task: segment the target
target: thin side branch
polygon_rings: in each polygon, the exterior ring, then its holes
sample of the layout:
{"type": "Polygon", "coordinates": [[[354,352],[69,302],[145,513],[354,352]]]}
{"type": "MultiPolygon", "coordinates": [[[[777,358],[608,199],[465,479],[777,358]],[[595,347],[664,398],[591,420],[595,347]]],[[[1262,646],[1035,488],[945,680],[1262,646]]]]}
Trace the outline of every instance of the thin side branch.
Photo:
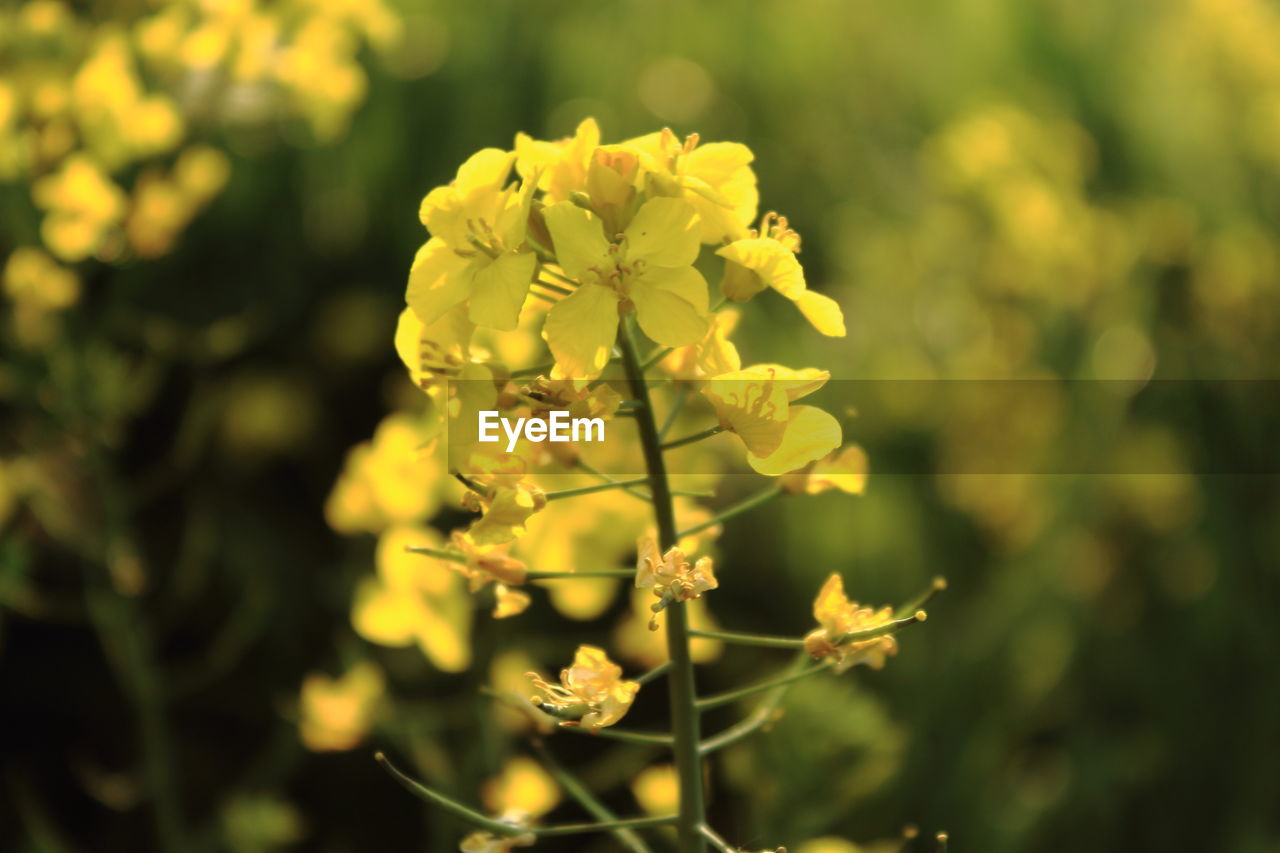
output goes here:
{"type": "Polygon", "coordinates": [[[501,836],[512,837],[525,834],[528,830],[490,818],[444,795],[429,788],[405,774],[392,764],[385,754],[380,751],[375,754],[375,758],[391,776],[407,790],[422,799],[480,828],[501,836]]]}

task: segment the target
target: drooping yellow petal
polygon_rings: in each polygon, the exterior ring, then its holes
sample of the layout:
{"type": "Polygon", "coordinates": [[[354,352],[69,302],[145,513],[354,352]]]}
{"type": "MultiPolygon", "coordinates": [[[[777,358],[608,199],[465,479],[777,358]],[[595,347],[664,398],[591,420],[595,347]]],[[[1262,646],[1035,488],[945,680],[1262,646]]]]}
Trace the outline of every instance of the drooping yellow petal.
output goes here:
{"type": "Polygon", "coordinates": [[[693,207],[682,199],[668,198],[653,198],[640,207],[625,232],[627,242],[625,250],[628,261],[643,259],[646,264],[668,267],[682,267],[691,265],[697,257],[700,246],[697,227],[697,215],[693,207]]]}
{"type": "Polygon", "coordinates": [[[579,280],[588,280],[592,266],[602,270],[612,265],[608,243],[599,219],[571,202],[565,201],[544,208],[543,215],[553,242],[557,261],[569,276],[579,280]]]}
{"type": "Polygon", "coordinates": [[[503,254],[478,270],[474,277],[469,305],[471,321],[479,325],[509,332],[517,327],[520,313],[534,275],[536,257],[530,252],[510,253],[503,254]]]}
{"type": "MultiPolygon", "coordinates": [[[[764,283],[788,298],[795,300],[806,288],[803,270],[794,253],[778,240],[764,237],[757,237],[738,240],[717,250],[716,255],[755,273],[764,283]]],[[[738,295],[726,292],[727,297],[741,301],[738,295]]]]}
{"type": "Polygon", "coordinates": [[[778,476],[800,468],[815,460],[823,457],[839,446],[842,440],[842,432],[839,422],[828,413],[815,407],[805,406],[793,406],[790,410],[790,417],[780,445],[771,453],[764,457],[748,453],[748,463],[756,472],[769,476],[778,476]]]}
{"type": "Polygon", "coordinates": [[[406,295],[406,301],[425,325],[433,324],[451,308],[466,299],[469,293],[469,282],[467,274],[468,260],[457,255],[442,239],[432,238],[418,250],[411,268],[406,295]]]}
{"type": "Polygon", "coordinates": [[[838,303],[829,297],[811,290],[803,290],[795,299],[797,307],[814,328],[822,334],[831,337],[845,337],[846,329],[842,311],[838,303]]]}
{"type": "Polygon", "coordinates": [[[543,333],[556,362],[558,374],[563,378],[588,379],[597,377],[607,363],[616,337],[618,318],[618,298],[612,290],[595,284],[585,284],[553,307],[548,314],[543,333]]]}

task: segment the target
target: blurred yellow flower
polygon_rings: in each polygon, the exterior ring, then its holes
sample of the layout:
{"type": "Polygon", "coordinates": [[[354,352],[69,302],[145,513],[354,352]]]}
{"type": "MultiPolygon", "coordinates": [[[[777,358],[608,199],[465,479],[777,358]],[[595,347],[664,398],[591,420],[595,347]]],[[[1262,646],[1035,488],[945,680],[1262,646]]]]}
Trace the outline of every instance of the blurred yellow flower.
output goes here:
{"type": "Polygon", "coordinates": [[[80,282],[75,273],[60,266],[42,250],[31,247],[20,247],[11,253],[6,263],[4,271],[4,292],[16,303],[28,309],[41,313],[65,309],[77,301],[80,294],[80,282]]]}
{"type": "Polygon", "coordinates": [[[354,747],[367,735],[384,690],[384,679],[379,669],[370,662],[360,662],[337,679],[318,673],[309,674],[302,684],[300,703],[300,735],[304,744],[313,751],[344,751],[354,747]]]}
{"type": "Polygon", "coordinates": [[[429,451],[424,430],[414,415],[396,413],[386,417],[378,427],[372,440],[356,446],[348,453],[343,469],[326,502],[325,515],[330,527],[342,533],[377,532],[392,524],[411,523],[429,517],[439,505],[439,489],[442,483],[440,462],[429,451]]]}
{"type": "Polygon", "coordinates": [[[624,716],[640,688],[636,682],[623,680],[621,667],[609,660],[604,650],[593,646],[583,645],[578,648],[572,665],[562,670],[559,684],[550,683],[535,673],[528,673],[534,686],[542,694],[531,699],[543,711],[561,719],[560,726],[579,726],[592,731],[612,725],[624,716]]]}
{"type": "Polygon", "coordinates": [[[406,551],[409,546],[435,547],[439,542],[433,531],[417,527],[393,527],[383,533],[377,545],[377,576],[364,579],[357,588],[352,607],[351,619],[356,632],[369,641],[383,646],[402,647],[416,644],[432,664],[446,672],[462,672],[470,663],[469,631],[472,619],[472,602],[459,575],[440,561],[406,551]]]}
{"type": "Polygon", "coordinates": [[[679,802],[679,781],[676,768],[671,764],[649,766],[641,771],[631,783],[631,789],[642,810],[651,815],[657,816],[670,815],[678,812],[679,802]]]}
{"type": "Polygon", "coordinates": [[[848,445],[798,471],[782,475],[779,483],[789,492],[799,494],[817,494],[833,489],[852,494],[862,494],[865,488],[868,472],[868,459],[865,451],[859,445],[848,445]]]}
{"type": "Polygon", "coordinates": [[[34,184],[33,193],[36,204],[46,211],[41,230],[42,238],[51,251],[63,261],[83,260],[100,249],[123,216],[126,208],[126,197],[95,162],[84,155],[77,154],[66,158],[58,172],[40,179],[34,184]]]}
{"type": "Polygon", "coordinates": [[[528,757],[519,756],[506,761],[500,775],[489,780],[482,788],[481,797],[486,809],[492,812],[517,811],[522,812],[535,819],[549,812],[560,802],[561,796],[557,783],[541,765],[528,757]]]}

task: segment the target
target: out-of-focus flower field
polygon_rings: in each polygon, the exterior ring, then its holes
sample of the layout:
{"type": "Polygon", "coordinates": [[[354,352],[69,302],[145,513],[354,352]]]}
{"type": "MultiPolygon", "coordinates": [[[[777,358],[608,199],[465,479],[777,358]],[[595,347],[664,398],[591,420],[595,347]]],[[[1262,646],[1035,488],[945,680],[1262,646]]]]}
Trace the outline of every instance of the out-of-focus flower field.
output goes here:
{"type": "MultiPolygon", "coordinates": [[[[526,747],[531,723],[484,691],[528,691],[526,671],[554,672],[581,642],[609,646],[630,672],[663,661],[644,599],[607,577],[532,588],[537,607],[500,621],[448,570],[409,582],[420,564],[403,547],[467,521],[446,468],[413,462],[423,401],[395,351],[407,274],[424,236],[418,206],[474,150],[572,136],[588,116],[614,141],[662,128],[748,144],[757,156],[760,196],[802,234],[808,286],[842,305],[847,337],[813,335],[801,313],[762,298],[743,306],[736,336],[760,361],[828,367],[834,380],[874,380],[875,436],[845,411],[845,439],[867,444],[870,472],[862,494],[782,498],[714,543],[721,588],[693,620],[796,636],[810,629],[813,594],[833,571],[862,602],[902,602],[943,574],[949,583],[888,667],[796,684],[785,713],[757,739],[726,748],[708,785],[710,813],[749,848],[785,842],[793,853],[926,851],[943,829],[957,851],[1171,850],[1280,852],[1280,777],[1271,764],[1280,718],[1280,467],[1274,445],[1280,357],[1280,8],[1268,0],[1072,0],[452,3],[399,0],[14,0],[0,9],[0,844],[2,851],[454,850],[465,826],[405,795],[371,758],[376,748],[410,757],[416,774],[488,810],[555,814],[568,797],[526,747]],[[1112,439],[1112,468],[1079,473],[1054,435],[1112,439]],[[1037,380],[947,407],[925,397],[958,380],[1037,380]],[[1164,406],[1133,416],[1134,394],[1162,382],[1164,406]]],[[[643,506],[614,491],[592,505],[550,503],[522,545],[542,565],[615,566],[633,554],[643,506]]],[[[645,745],[602,751],[588,738],[556,738],[556,752],[618,810],[663,815],[673,807],[674,773],[645,745]]],[[[707,689],[726,689],[776,668],[776,654],[696,641],[694,659],[718,664],[707,689]]],[[[606,838],[539,844],[536,849],[613,850],[606,838]]],[[[729,477],[728,499],[751,491],[729,477]]]]}

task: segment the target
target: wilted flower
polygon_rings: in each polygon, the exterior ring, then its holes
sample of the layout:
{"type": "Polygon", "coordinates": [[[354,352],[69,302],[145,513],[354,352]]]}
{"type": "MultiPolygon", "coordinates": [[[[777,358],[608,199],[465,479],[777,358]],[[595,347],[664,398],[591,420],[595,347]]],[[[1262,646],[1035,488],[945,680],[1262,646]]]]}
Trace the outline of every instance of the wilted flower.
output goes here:
{"type": "Polygon", "coordinates": [[[579,726],[592,731],[614,724],[624,716],[639,690],[639,683],[623,680],[621,667],[609,660],[605,652],[598,647],[583,645],[578,648],[572,665],[562,670],[559,684],[551,684],[533,672],[528,675],[542,695],[533,697],[532,701],[545,712],[562,719],[561,726],[579,726]]]}
{"type": "Polygon", "coordinates": [[[888,634],[858,640],[856,633],[892,624],[894,620],[892,608],[886,606],[876,610],[847,599],[840,574],[832,573],[819,592],[814,603],[813,613],[820,626],[805,637],[805,649],[815,659],[831,658],[836,662],[836,671],[841,672],[858,663],[866,663],[877,670],[884,665],[886,657],[897,653],[897,640],[888,634]]]}
{"type": "MultiPolygon", "coordinates": [[[[653,589],[653,594],[661,600],[652,606],[655,614],[673,602],[699,598],[704,592],[718,587],[711,558],[702,556],[691,566],[683,550],[678,547],[672,547],[664,554],[660,554],[657,541],[651,536],[644,536],[637,541],[638,559],[635,585],[639,589],[653,589]]],[[[650,624],[651,631],[657,629],[656,614],[650,624]]]]}

